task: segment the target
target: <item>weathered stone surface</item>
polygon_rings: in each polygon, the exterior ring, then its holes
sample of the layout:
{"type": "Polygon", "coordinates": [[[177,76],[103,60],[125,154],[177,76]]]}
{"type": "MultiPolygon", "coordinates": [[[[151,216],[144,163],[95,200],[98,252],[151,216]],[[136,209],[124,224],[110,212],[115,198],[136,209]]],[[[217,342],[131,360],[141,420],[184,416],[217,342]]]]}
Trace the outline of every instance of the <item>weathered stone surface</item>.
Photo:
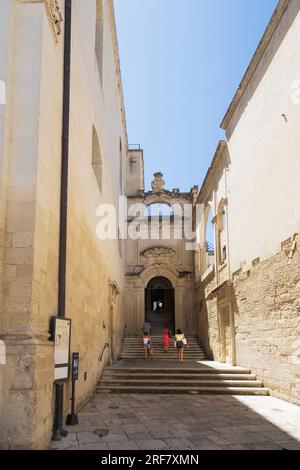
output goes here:
{"type": "MultiPolygon", "coordinates": [[[[166,397],[161,395],[128,395],[124,394],[118,396],[118,404],[123,411],[135,413],[137,400],[143,409],[145,414],[137,417],[135,425],[130,425],[129,429],[118,433],[108,425],[109,435],[105,438],[99,438],[98,443],[91,438],[97,421],[96,428],[102,426],[102,417],[99,405],[94,413],[89,432],[81,433],[76,431],[77,438],[80,443],[80,449],[93,450],[107,449],[114,450],[151,450],[169,449],[184,450],[254,450],[299,449],[300,443],[300,437],[294,437],[292,429],[299,429],[300,415],[300,407],[272,397],[243,397],[239,399],[232,397],[213,396],[170,395],[162,407],[162,400],[166,397]],[[173,437],[158,436],[161,429],[174,435],[173,437]],[[179,410],[180,406],[186,411],[183,417],[179,410]],[[235,423],[234,417],[238,418],[239,425],[235,423]],[[117,434],[121,434],[121,438],[117,441],[117,434]],[[164,411],[166,411],[168,418],[165,417],[164,411]],[[273,421],[268,421],[268,415],[273,421]],[[80,435],[85,437],[80,441],[80,435]],[[221,426],[222,421],[227,425],[221,426]],[[142,429],[149,429],[147,433],[142,429]],[[229,419],[233,421],[231,425],[229,419]]],[[[115,397],[104,394],[96,397],[96,401],[103,406],[113,402],[115,397]]],[[[59,448],[66,449],[75,442],[74,436],[68,441],[64,440],[60,443],[53,443],[52,448],[59,448]]],[[[84,407],[79,414],[79,422],[88,421],[91,417],[88,407],[84,407]]],[[[109,422],[114,423],[118,410],[109,408],[109,422]]],[[[74,429],[70,427],[72,434],[74,429]]]]}

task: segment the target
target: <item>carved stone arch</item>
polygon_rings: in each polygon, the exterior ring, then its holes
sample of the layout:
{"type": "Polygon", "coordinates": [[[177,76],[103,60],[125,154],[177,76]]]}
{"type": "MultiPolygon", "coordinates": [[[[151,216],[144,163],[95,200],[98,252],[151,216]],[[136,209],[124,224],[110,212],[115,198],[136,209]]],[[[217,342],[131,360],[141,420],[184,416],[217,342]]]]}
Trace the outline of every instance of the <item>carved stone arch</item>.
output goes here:
{"type": "Polygon", "coordinates": [[[178,286],[179,274],[177,270],[171,266],[165,265],[161,265],[157,266],[150,266],[143,271],[140,276],[140,280],[142,287],[146,287],[153,277],[164,277],[169,280],[172,284],[173,288],[175,288],[178,286]]]}
{"type": "Polygon", "coordinates": [[[153,194],[146,196],[145,200],[145,204],[148,206],[152,205],[153,204],[160,204],[158,203],[165,204],[171,206],[172,202],[172,197],[169,195],[165,193],[160,193],[162,194],[153,194]]]}

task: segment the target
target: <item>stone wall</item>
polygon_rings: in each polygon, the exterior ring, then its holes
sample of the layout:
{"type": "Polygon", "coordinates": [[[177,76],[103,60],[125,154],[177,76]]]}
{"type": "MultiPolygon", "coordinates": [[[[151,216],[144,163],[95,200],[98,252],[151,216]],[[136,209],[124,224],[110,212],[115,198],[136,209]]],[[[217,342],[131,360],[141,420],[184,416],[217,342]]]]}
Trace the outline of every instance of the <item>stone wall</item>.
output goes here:
{"type": "Polygon", "coordinates": [[[288,264],[292,238],[283,244],[282,251],[267,260],[258,261],[247,271],[240,270],[233,275],[233,282],[223,296],[219,293],[211,293],[214,285],[212,281],[207,283],[196,290],[200,304],[197,314],[199,336],[205,350],[210,358],[219,361],[231,363],[236,363],[240,366],[251,369],[264,384],[275,395],[285,399],[299,403],[300,374],[299,376],[300,355],[300,252],[296,251],[288,264]],[[221,313],[224,302],[232,308],[234,327],[231,334],[226,339],[222,338],[222,318],[221,313]]]}
{"type": "MultiPolygon", "coordinates": [[[[273,393],[289,400],[299,402],[299,346],[300,321],[299,298],[300,280],[299,235],[300,220],[299,151],[299,111],[298,90],[295,86],[299,61],[300,4],[298,0],[281,0],[228,112],[222,124],[227,135],[227,142],[220,143],[199,195],[199,202],[212,207],[215,230],[215,248],[216,254],[213,268],[205,272],[195,269],[197,282],[195,300],[199,336],[209,356],[213,359],[252,369],[273,393]],[[226,266],[220,265],[217,238],[218,228],[217,207],[224,197],[227,219],[227,255],[226,266]],[[226,151],[226,161],[222,162],[222,146],[226,151]]],[[[205,232],[203,225],[199,229],[200,234],[205,232]]]]}
{"type": "MultiPolygon", "coordinates": [[[[2,161],[8,160],[8,172],[1,166],[1,206],[7,208],[4,217],[5,240],[2,265],[5,280],[0,284],[4,295],[0,319],[0,339],[4,339],[7,345],[7,364],[0,369],[2,385],[0,401],[6,404],[1,415],[0,448],[46,449],[51,439],[55,397],[53,344],[49,340],[50,317],[57,314],[60,195],[63,55],[63,35],[55,36],[55,24],[50,21],[44,2],[14,2],[4,0],[5,5],[14,3],[14,13],[9,37],[6,43],[11,60],[11,78],[7,84],[10,107],[7,111],[4,133],[6,140],[0,142],[4,152],[2,161]]],[[[96,210],[100,203],[109,203],[117,207],[125,180],[120,165],[126,162],[127,140],[122,92],[112,2],[103,0],[103,75],[101,80],[95,50],[96,1],[73,2],[71,80],[70,131],[66,304],[66,314],[72,321],[71,352],[79,351],[80,357],[79,378],[77,386],[77,407],[81,406],[92,394],[105,366],[118,357],[124,326],[122,303],[124,292],[124,267],[118,240],[99,240],[96,234],[97,222],[96,210]],[[100,186],[93,169],[93,128],[98,135],[103,179],[100,186]],[[106,343],[113,344],[114,354],[107,348],[100,362],[102,352],[106,343]],[[115,299],[111,294],[112,282],[115,287],[115,299]]],[[[65,415],[70,412],[70,383],[65,388],[65,415]]]]}
{"type": "Polygon", "coordinates": [[[248,271],[235,275],[233,283],[237,357],[238,365],[251,368],[264,383],[275,394],[300,403],[300,375],[299,371],[300,363],[300,254],[298,249],[289,265],[287,256],[284,249],[280,253],[258,264],[248,271]]]}

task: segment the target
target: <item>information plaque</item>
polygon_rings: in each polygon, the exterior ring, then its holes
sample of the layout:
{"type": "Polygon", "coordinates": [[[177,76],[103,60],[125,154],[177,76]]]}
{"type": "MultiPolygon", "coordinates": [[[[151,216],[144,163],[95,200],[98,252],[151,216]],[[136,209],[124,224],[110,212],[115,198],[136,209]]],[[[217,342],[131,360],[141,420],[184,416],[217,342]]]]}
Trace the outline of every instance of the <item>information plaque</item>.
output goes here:
{"type": "Polygon", "coordinates": [[[54,379],[56,383],[68,381],[69,377],[70,353],[71,325],[71,320],[58,317],[52,317],[51,322],[51,338],[54,343],[54,354],[55,374],[54,379]]]}

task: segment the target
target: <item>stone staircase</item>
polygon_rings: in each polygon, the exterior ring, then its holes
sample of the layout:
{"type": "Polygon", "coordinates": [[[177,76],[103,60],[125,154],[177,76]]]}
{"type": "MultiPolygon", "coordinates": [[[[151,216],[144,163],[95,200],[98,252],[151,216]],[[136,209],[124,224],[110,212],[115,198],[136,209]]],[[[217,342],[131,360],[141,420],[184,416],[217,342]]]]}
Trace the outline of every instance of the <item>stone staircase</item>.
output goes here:
{"type": "Polygon", "coordinates": [[[205,355],[195,338],[191,337],[186,338],[191,349],[185,351],[185,364],[178,364],[175,349],[172,342],[169,352],[165,353],[161,344],[161,335],[151,336],[154,349],[154,354],[149,360],[145,361],[140,337],[127,337],[124,343],[121,360],[114,365],[105,369],[102,377],[97,387],[97,393],[147,393],[166,394],[171,393],[246,395],[269,395],[269,392],[250,370],[244,368],[231,366],[206,360],[205,355]]]}
{"type": "MultiPolygon", "coordinates": [[[[144,351],[142,343],[142,337],[133,336],[129,336],[125,338],[121,355],[121,359],[135,359],[144,358],[144,351]]],[[[155,334],[151,336],[151,342],[153,349],[153,358],[161,360],[172,361],[177,361],[177,353],[172,340],[171,342],[169,350],[166,354],[162,344],[162,334],[155,334]]],[[[185,348],[184,357],[185,360],[202,360],[206,359],[206,355],[200,346],[196,338],[191,336],[187,336],[187,341],[189,348],[185,348]]]]}
{"type": "Polygon", "coordinates": [[[101,380],[97,387],[97,393],[152,393],[163,394],[167,393],[214,394],[241,395],[268,395],[269,391],[263,387],[261,382],[257,380],[255,375],[249,370],[236,368],[221,369],[204,367],[184,369],[166,368],[118,368],[110,367],[105,370],[101,380]]]}

